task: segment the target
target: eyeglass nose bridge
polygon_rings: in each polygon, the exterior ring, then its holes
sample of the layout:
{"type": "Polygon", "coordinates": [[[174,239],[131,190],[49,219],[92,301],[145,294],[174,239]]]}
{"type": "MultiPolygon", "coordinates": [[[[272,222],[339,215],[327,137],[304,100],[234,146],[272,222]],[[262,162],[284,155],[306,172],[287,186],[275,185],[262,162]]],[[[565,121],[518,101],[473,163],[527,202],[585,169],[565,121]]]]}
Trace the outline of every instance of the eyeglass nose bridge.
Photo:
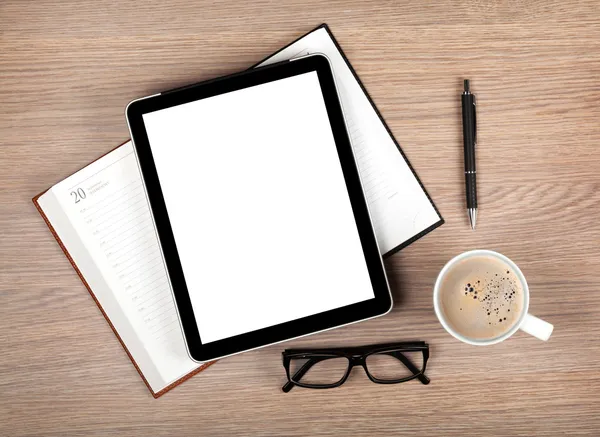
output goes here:
{"type": "Polygon", "coordinates": [[[350,366],[351,368],[355,366],[360,366],[366,369],[366,357],[362,355],[357,354],[349,357],[350,362],[350,366]]]}

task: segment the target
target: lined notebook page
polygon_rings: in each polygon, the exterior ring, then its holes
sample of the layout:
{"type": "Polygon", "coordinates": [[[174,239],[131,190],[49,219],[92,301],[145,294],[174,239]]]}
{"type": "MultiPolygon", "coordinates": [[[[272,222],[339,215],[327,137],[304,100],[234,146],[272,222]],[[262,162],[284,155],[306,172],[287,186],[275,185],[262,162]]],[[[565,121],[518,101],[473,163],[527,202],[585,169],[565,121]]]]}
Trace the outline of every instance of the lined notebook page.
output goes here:
{"type": "Polygon", "coordinates": [[[314,53],[323,53],[329,58],[335,77],[361,179],[381,253],[385,254],[441,220],[428,197],[399,151],[329,34],[325,28],[319,28],[284,49],[266,60],[260,66],[314,53]]]}
{"type": "Polygon", "coordinates": [[[199,366],[187,354],[161,252],[132,145],[129,142],[55,186],[52,190],[109,286],[147,352],[167,385],[199,366]]]}

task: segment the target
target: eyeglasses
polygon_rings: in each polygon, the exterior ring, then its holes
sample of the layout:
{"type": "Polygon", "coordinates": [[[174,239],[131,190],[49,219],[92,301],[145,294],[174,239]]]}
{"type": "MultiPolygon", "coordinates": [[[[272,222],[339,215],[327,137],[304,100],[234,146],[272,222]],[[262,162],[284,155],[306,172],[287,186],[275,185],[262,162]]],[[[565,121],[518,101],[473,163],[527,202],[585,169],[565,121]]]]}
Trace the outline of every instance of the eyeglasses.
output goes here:
{"type": "Polygon", "coordinates": [[[429,356],[429,348],[427,342],[400,342],[356,347],[325,349],[287,349],[282,354],[284,367],[289,381],[282,387],[283,392],[288,392],[296,385],[301,387],[321,389],[339,387],[345,382],[354,366],[362,366],[370,380],[375,383],[384,384],[392,384],[404,382],[417,378],[422,384],[429,384],[430,380],[424,374],[429,356]]]}

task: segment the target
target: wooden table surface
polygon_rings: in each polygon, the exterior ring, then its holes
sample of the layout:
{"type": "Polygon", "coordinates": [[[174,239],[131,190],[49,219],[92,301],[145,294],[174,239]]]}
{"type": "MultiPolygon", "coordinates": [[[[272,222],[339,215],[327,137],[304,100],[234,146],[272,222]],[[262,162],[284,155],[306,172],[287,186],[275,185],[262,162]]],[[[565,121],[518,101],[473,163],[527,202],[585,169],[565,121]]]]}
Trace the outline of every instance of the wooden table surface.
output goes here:
{"type": "MultiPolygon", "coordinates": [[[[0,6],[0,435],[127,435],[455,435],[599,435],[600,419],[600,8],[599,2],[551,1],[462,2],[364,1],[217,2],[213,1],[1,1],[0,6]],[[286,395],[280,391],[284,378],[279,345],[225,359],[158,400],[153,399],[33,205],[30,198],[128,138],[123,107],[136,97],[244,69],[321,23],[327,21],[446,220],[446,224],[394,256],[386,263],[395,301],[393,312],[385,317],[295,341],[284,346],[343,345],[414,339],[427,340],[431,346],[428,387],[415,382],[391,386],[373,385],[358,368],[342,388],[322,391],[296,389],[286,395]],[[432,287],[439,269],[452,256],[472,248],[490,248],[508,255],[520,265],[532,289],[530,311],[556,325],[547,344],[521,333],[499,345],[477,349],[451,338],[437,321],[432,308],[432,287]],[[469,77],[478,98],[479,222],[475,233],[469,229],[464,202],[460,93],[463,78],[469,77]]],[[[233,253],[231,270],[252,253],[233,253]]]]}

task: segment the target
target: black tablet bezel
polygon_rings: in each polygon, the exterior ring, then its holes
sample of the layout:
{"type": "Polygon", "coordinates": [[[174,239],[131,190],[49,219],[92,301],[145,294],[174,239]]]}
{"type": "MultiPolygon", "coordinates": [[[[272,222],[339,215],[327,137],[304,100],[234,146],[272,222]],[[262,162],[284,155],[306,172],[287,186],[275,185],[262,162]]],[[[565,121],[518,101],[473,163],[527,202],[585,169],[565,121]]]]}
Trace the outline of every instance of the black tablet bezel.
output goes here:
{"type": "MultiPolygon", "coordinates": [[[[162,248],[164,261],[170,278],[173,293],[190,356],[196,361],[203,362],[321,331],[382,315],[391,310],[392,301],[382,260],[371,223],[355,160],[346,128],[333,74],[327,58],[321,55],[312,55],[299,59],[275,64],[182,88],[130,102],[126,110],[126,115],[157,231],[162,248]],[[317,73],[350,199],[375,297],[361,302],[205,344],[201,340],[187,287],[143,120],[143,114],[246,88],[307,73],[313,71],[317,73]]],[[[200,216],[198,226],[202,225],[200,216]]]]}

